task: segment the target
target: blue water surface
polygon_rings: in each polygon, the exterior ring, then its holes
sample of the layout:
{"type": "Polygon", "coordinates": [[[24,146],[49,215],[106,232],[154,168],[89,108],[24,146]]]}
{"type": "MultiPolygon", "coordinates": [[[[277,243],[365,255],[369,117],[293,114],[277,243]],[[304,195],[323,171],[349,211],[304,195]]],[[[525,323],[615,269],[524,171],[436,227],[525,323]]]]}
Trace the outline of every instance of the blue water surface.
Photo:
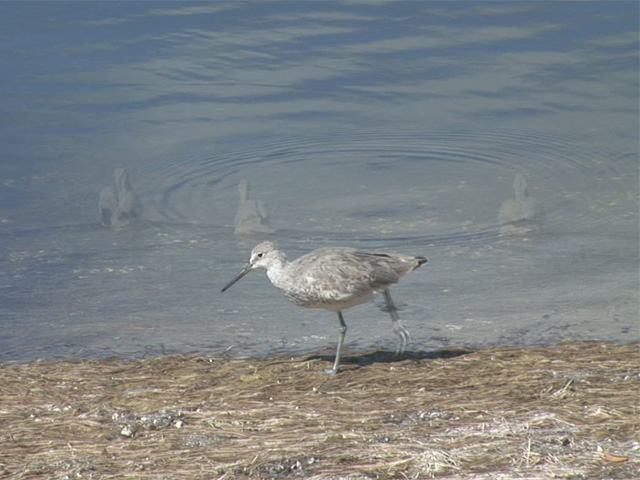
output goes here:
{"type": "MultiPolygon", "coordinates": [[[[335,313],[294,307],[259,274],[248,276],[223,295],[220,291],[248,259],[252,246],[265,238],[274,241],[292,258],[318,247],[336,245],[429,256],[430,261],[391,290],[414,340],[409,350],[432,350],[446,346],[547,345],[566,339],[625,342],[639,339],[638,107],[639,103],[638,2],[583,2],[139,2],[0,2],[0,141],[3,147],[0,171],[0,361],[193,353],[265,354],[275,351],[305,352],[333,346],[339,333],[335,313]],[[115,189],[114,169],[125,168],[141,214],[120,224],[102,225],[97,203],[103,187],[115,189]],[[258,200],[269,213],[267,230],[239,231],[239,183],[245,178],[250,186],[248,201],[258,200]]],[[[397,342],[380,300],[346,311],[348,349],[395,348],[397,342]]]]}

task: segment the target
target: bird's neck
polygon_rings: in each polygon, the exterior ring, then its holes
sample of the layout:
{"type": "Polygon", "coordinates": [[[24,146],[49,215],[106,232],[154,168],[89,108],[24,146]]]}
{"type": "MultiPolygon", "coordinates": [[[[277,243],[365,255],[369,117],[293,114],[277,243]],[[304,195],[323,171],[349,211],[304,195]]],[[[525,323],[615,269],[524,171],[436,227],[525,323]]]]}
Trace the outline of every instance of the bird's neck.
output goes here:
{"type": "Polygon", "coordinates": [[[289,281],[289,277],[286,273],[286,269],[289,267],[290,263],[287,258],[283,255],[279,256],[272,262],[267,271],[267,275],[269,279],[273,285],[280,289],[286,288],[287,282],[289,281]]]}

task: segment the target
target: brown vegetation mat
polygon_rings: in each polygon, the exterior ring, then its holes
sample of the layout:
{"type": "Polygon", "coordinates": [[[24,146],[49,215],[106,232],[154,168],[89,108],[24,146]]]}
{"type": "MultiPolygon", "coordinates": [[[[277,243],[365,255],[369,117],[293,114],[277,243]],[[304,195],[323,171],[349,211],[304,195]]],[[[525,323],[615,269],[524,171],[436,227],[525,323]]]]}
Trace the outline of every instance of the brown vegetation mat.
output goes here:
{"type": "Polygon", "coordinates": [[[322,373],[333,358],[319,356],[290,359],[285,356],[254,358],[170,356],[141,360],[54,361],[0,366],[0,479],[134,479],[175,480],[281,478],[360,478],[567,479],[638,478],[640,459],[640,365],[638,344],[571,343],[546,348],[500,348],[481,351],[449,351],[398,357],[380,352],[346,358],[343,372],[333,377],[322,373]]]}

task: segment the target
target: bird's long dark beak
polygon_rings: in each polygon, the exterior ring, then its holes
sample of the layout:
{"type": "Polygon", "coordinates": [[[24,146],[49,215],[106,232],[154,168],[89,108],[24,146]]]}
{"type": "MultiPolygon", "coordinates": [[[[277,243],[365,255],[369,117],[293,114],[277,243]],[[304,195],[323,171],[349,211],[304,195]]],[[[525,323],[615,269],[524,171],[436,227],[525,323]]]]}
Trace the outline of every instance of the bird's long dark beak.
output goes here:
{"type": "Polygon", "coordinates": [[[244,276],[252,270],[253,268],[251,264],[247,264],[239,274],[225,286],[224,287],[221,291],[224,292],[243,277],[244,276]]]}

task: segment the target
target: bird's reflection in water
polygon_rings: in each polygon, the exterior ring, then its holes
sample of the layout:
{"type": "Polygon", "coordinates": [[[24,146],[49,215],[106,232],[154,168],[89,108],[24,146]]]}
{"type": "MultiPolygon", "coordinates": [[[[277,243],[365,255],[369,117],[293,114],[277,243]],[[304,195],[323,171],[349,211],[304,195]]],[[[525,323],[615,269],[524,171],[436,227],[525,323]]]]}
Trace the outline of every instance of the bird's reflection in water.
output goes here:
{"type": "Polygon", "coordinates": [[[263,202],[259,200],[253,200],[248,198],[249,190],[248,182],[243,178],[239,183],[238,187],[240,195],[240,201],[234,221],[234,235],[244,235],[254,233],[271,233],[275,231],[270,224],[270,216],[268,206],[263,202]]]}
{"type": "Polygon", "coordinates": [[[528,195],[527,186],[527,182],[522,174],[516,174],[513,185],[515,193],[515,199],[509,199],[503,202],[499,210],[498,219],[501,235],[522,235],[539,231],[541,227],[542,213],[542,209],[537,199],[528,195]]]}
{"type": "Polygon", "coordinates": [[[132,220],[137,219],[142,217],[142,207],[129,181],[128,172],[123,168],[116,168],[114,171],[115,189],[110,186],[102,189],[99,195],[98,206],[101,224],[105,226],[110,226],[114,228],[123,228],[130,224],[132,220]]]}

